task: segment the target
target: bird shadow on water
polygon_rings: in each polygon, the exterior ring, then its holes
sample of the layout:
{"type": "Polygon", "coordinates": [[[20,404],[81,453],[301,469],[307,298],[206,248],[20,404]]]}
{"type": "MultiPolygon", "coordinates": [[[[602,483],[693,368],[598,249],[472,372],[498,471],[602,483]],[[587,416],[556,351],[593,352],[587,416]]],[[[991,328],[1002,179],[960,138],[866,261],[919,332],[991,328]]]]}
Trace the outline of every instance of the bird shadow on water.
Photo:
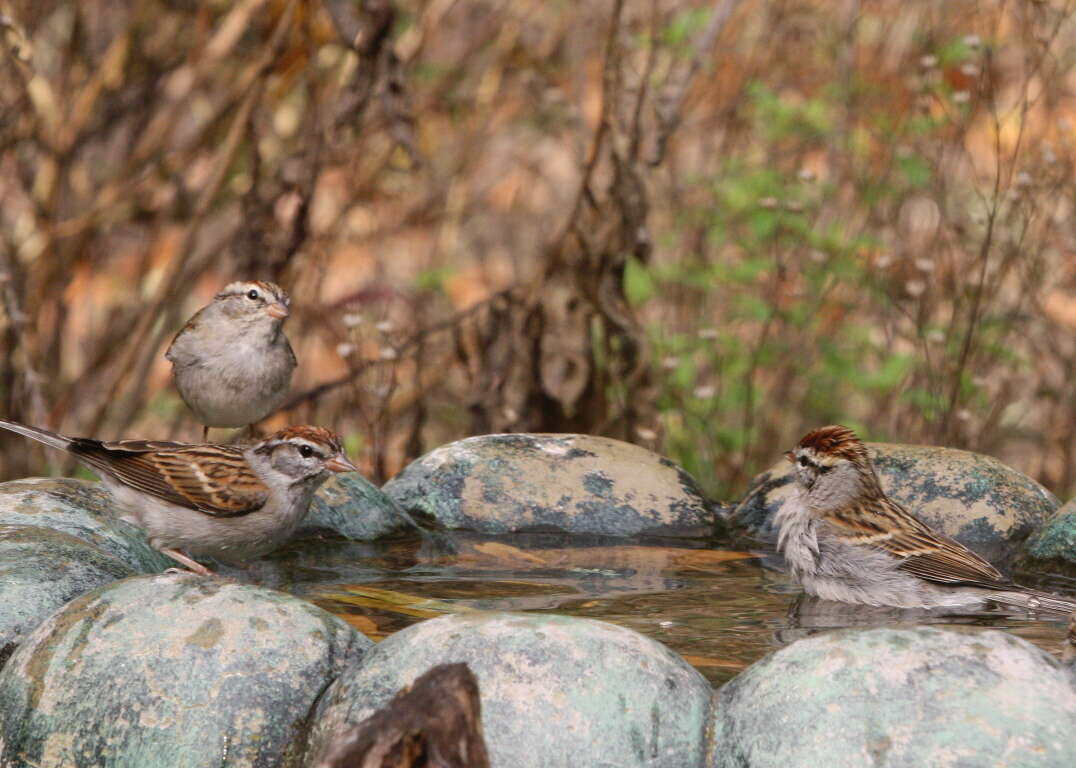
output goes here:
{"type": "Polygon", "coordinates": [[[991,628],[1013,632],[1056,656],[1065,630],[1065,617],[1019,614],[991,609],[968,612],[912,611],[839,604],[806,597],[767,553],[718,548],[709,541],[534,533],[493,536],[462,532],[414,533],[374,543],[348,541],[322,534],[305,537],[242,570],[221,569],[226,576],[291,592],[332,612],[376,641],[419,621],[445,614],[483,610],[554,613],[608,621],[637,631],[670,646],[717,686],[779,646],[819,632],[854,627],[925,624],[975,631],[991,628]]]}

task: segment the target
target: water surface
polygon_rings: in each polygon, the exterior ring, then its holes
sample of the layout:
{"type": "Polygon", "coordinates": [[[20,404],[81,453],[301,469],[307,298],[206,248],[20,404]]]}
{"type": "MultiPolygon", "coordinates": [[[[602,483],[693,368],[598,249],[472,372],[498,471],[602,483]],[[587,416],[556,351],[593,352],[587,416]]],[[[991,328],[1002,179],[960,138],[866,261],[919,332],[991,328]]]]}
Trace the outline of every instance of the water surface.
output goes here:
{"type": "MultiPolygon", "coordinates": [[[[836,627],[926,623],[963,628],[967,632],[996,627],[1016,634],[1057,656],[1066,625],[1064,617],[1015,615],[986,610],[958,616],[902,612],[808,600],[781,570],[771,552],[711,548],[704,542],[648,541],[542,534],[486,537],[463,534],[435,534],[431,537],[398,540],[376,545],[324,540],[299,541],[269,560],[254,564],[241,578],[293,592],[340,616],[375,641],[416,622],[445,613],[474,610],[498,610],[564,614],[613,622],[659,640],[681,654],[716,686],[772,650],[807,634],[836,627]]],[[[1045,586],[1070,592],[1074,586],[1056,581],[1045,586]]]]}

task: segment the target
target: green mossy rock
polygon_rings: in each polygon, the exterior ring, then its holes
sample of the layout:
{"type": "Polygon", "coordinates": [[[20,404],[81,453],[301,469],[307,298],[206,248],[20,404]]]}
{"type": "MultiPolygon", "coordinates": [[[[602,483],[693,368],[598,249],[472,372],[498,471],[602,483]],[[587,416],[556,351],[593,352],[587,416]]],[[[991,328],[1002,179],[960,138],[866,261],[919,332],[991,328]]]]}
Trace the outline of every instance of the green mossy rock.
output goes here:
{"type": "Polygon", "coordinates": [[[675,768],[702,765],[712,692],[704,678],[686,662],[664,646],[637,633],[603,622],[552,615],[473,613],[431,619],[392,635],[370,651],[362,665],[347,670],[326,692],[318,708],[308,754],[317,754],[337,732],[366,718],[423,673],[437,664],[466,662],[480,683],[482,729],[494,768],[573,768],[580,766],[675,768]]]}
{"type": "Polygon", "coordinates": [[[418,520],[437,528],[471,530],[485,533],[560,532],[622,536],[644,535],[703,536],[714,534],[715,516],[692,477],[671,461],[638,446],[604,437],[568,434],[505,434],[474,437],[447,444],[417,459],[384,486],[384,491],[418,520]]]}
{"type": "Polygon", "coordinates": [[[115,518],[109,493],[97,483],[61,478],[33,478],[0,484],[0,657],[6,656],[37,625],[71,599],[110,582],[136,574],[159,572],[173,565],[171,560],[151,548],[140,530],[115,518]]]}
{"type": "Polygon", "coordinates": [[[0,667],[8,654],[42,621],[70,600],[102,585],[133,575],[135,571],[123,561],[72,535],[47,528],[0,524],[0,667]]]}
{"type": "Polygon", "coordinates": [[[1028,541],[1021,562],[1023,567],[1054,571],[1076,578],[1076,499],[1073,499],[1058,509],[1028,541]]]}
{"type": "MultiPolygon", "coordinates": [[[[928,446],[870,443],[868,447],[886,493],[926,523],[963,543],[1003,570],[1009,568],[1024,542],[1059,506],[1058,500],[1037,482],[991,457],[961,450],[928,446]]],[[[746,496],[733,510],[732,517],[735,522],[768,541],[775,540],[774,515],[795,492],[791,464],[782,460],[752,481],[746,496]]]]}
{"type": "Polygon", "coordinates": [[[299,765],[311,709],[325,687],[345,669],[360,662],[371,642],[338,619],[311,604],[279,592],[186,574],[167,574],[126,579],[78,598],[38,627],[17,650],[0,673],[0,765],[15,767],[203,768],[207,766],[264,768],[299,765]]]}
{"type": "Polygon", "coordinates": [[[0,525],[22,525],[48,528],[69,534],[126,563],[134,572],[153,573],[175,566],[174,561],[150,547],[142,529],[118,519],[111,495],[100,483],[67,478],[29,478],[0,484],[0,525]]]}
{"type": "Polygon", "coordinates": [[[1020,638],[998,631],[967,633],[917,627],[838,631],[803,639],[758,661],[719,690],[715,712],[713,768],[789,768],[796,765],[835,768],[870,766],[980,766],[1023,768],[1068,768],[1076,763],[1076,695],[1057,661],[1020,638]]]}
{"type": "Polygon", "coordinates": [[[325,530],[355,541],[373,541],[403,530],[411,529],[412,525],[405,514],[395,502],[374,485],[357,473],[347,473],[332,476],[317,492],[299,533],[315,530],[325,530]]]}

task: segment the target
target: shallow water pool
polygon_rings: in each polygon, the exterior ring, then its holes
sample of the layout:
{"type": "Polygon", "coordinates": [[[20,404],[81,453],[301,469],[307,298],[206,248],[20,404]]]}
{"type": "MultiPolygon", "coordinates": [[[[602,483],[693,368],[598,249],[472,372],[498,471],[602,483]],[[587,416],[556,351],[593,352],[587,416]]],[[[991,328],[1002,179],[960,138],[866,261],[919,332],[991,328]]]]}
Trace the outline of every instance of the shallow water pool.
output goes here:
{"type": "MultiPolygon", "coordinates": [[[[413,623],[450,612],[492,610],[558,613],[607,621],[628,627],[662,642],[681,654],[716,686],[774,649],[812,632],[839,627],[926,623],[959,627],[968,632],[1000,627],[1058,656],[1066,625],[1065,617],[1015,615],[986,610],[957,616],[894,611],[808,600],[781,570],[772,553],[713,548],[705,542],[665,541],[539,534],[490,537],[455,534],[434,534],[373,545],[320,539],[303,540],[235,575],[239,579],[293,592],[338,615],[376,641],[413,623]]],[[[1074,594],[1076,585],[1056,580],[1034,585],[1074,594]]]]}

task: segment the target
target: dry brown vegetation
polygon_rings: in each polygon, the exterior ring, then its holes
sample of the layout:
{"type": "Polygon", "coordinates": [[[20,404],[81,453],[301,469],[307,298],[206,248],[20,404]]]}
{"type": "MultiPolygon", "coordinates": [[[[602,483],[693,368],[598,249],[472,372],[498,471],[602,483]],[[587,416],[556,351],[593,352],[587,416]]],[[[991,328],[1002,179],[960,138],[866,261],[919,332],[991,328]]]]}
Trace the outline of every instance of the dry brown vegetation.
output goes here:
{"type": "MultiPolygon", "coordinates": [[[[1073,227],[1076,30],[1074,2],[683,0],[544,2],[278,0],[34,3],[0,2],[4,49],[0,75],[0,415],[73,434],[194,439],[200,433],[174,392],[162,351],[183,321],[225,283],[240,277],[274,279],[292,292],[294,312],[287,328],[300,360],[291,403],[261,427],[305,421],[337,428],[376,481],[440,442],[489,431],[587,431],[639,442],[683,461],[714,493],[732,495],[804,430],[821,422],[843,420],[875,438],[947,444],[993,453],[1065,496],[1076,487],[1076,232],[1073,227]]],[[[5,437],[0,477],[42,473],[46,455],[5,437]]]]}

